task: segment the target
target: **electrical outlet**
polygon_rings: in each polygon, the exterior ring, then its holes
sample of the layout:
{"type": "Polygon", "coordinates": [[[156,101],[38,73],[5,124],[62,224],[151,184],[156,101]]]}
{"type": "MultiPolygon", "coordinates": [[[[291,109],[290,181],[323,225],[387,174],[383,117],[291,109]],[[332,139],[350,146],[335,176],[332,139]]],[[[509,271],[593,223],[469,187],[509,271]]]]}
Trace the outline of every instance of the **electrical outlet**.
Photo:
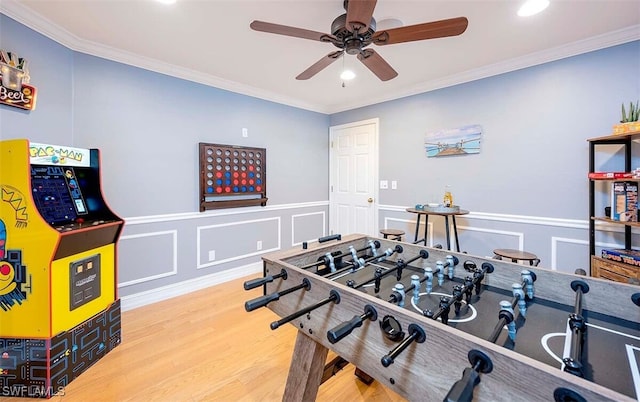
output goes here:
{"type": "Polygon", "coordinates": [[[395,180],[391,182],[391,188],[392,190],[396,190],[397,188],[397,180],[396,182],[395,180]]]}
{"type": "Polygon", "coordinates": [[[388,189],[388,181],[386,180],[381,180],[380,183],[380,189],[388,189]]]}
{"type": "Polygon", "coordinates": [[[248,136],[248,129],[246,128],[242,128],[242,137],[247,138],[248,136]]]}
{"type": "Polygon", "coordinates": [[[260,250],[262,250],[263,244],[262,246],[262,242],[263,241],[259,240],[257,242],[257,248],[258,252],[260,250]]]}
{"type": "Polygon", "coordinates": [[[215,259],[215,250],[210,250],[209,253],[209,261],[214,261],[215,259]]]}

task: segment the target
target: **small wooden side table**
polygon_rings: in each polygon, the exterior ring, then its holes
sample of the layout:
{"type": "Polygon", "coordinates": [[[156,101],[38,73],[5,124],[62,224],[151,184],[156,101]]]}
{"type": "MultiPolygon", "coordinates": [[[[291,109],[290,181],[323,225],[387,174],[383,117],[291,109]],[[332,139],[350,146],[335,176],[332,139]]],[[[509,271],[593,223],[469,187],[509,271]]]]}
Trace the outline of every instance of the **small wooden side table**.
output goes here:
{"type": "Polygon", "coordinates": [[[446,235],[447,249],[451,251],[449,221],[450,216],[452,219],[454,233],[456,246],[456,251],[460,252],[456,221],[455,217],[459,215],[464,215],[469,214],[469,211],[460,209],[459,211],[453,212],[434,212],[422,210],[418,210],[414,208],[407,208],[406,211],[408,212],[417,214],[417,218],[414,239],[414,244],[424,242],[425,247],[427,244],[428,225],[429,215],[444,216],[446,235]],[[420,221],[423,214],[425,218],[424,238],[418,239],[420,221]]]}
{"type": "Polygon", "coordinates": [[[540,259],[536,255],[532,253],[520,250],[512,249],[495,249],[493,251],[497,259],[507,258],[516,263],[519,261],[528,261],[530,266],[536,266],[540,263],[540,259]]]}

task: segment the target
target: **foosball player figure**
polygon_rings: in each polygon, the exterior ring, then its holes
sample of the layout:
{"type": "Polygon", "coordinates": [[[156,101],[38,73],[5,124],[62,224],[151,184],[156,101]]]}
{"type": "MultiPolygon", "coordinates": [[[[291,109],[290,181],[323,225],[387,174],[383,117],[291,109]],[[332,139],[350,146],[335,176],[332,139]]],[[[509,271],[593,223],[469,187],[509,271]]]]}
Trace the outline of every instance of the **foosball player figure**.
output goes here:
{"type": "Polygon", "coordinates": [[[526,317],[526,312],[527,308],[526,304],[525,295],[521,284],[515,282],[512,286],[513,297],[517,299],[518,308],[520,312],[520,314],[524,317],[526,317]]]}
{"type": "Polygon", "coordinates": [[[383,272],[383,268],[376,268],[374,275],[375,279],[374,284],[374,291],[377,295],[380,291],[381,281],[383,272]]]}
{"type": "Polygon", "coordinates": [[[473,279],[471,276],[467,275],[465,278],[464,284],[465,288],[465,300],[468,305],[470,304],[472,295],[473,295],[473,290],[474,286],[473,279]]]}
{"type": "Polygon", "coordinates": [[[453,288],[452,295],[454,302],[454,310],[456,315],[459,315],[460,313],[462,303],[463,293],[462,286],[460,285],[455,285],[453,288]]]}
{"type": "Polygon", "coordinates": [[[394,286],[390,301],[396,303],[400,307],[404,307],[405,295],[405,291],[404,286],[402,283],[398,283],[394,286]]]}
{"type": "Polygon", "coordinates": [[[513,322],[514,311],[510,302],[502,300],[504,301],[500,301],[500,315],[504,312],[508,312],[511,316],[511,320],[507,320],[507,324],[508,334],[509,337],[514,343],[516,338],[516,325],[514,321],[513,322]]]}
{"type": "Polygon", "coordinates": [[[526,295],[529,299],[533,299],[534,297],[534,286],[533,284],[535,280],[535,274],[532,272],[528,270],[522,270],[521,273],[521,279],[523,284],[525,284],[525,289],[526,295]]]}
{"type": "Polygon", "coordinates": [[[419,276],[415,274],[411,276],[411,283],[413,287],[413,301],[416,306],[419,301],[420,292],[420,288],[421,284],[419,276]]]}

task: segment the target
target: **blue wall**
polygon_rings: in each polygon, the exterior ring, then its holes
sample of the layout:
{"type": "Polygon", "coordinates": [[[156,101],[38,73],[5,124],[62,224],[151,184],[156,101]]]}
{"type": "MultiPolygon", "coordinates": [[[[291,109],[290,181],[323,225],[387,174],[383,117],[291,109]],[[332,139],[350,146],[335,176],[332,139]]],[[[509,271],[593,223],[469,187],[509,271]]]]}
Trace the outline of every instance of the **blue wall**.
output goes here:
{"type": "Polygon", "coordinates": [[[608,135],[620,118],[620,104],[640,99],[640,41],[629,43],[489,78],[337,114],[330,116],[332,125],[376,117],[380,117],[380,179],[398,181],[398,190],[380,190],[381,204],[412,205],[426,202],[433,197],[440,201],[445,184],[452,184],[456,202],[468,209],[476,211],[576,219],[585,219],[588,213],[586,172],[588,168],[588,138],[608,135]],[[480,155],[427,158],[424,146],[425,133],[440,129],[458,127],[478,123],[483,129],[480,155]]]}
{"type": "MultiPolygon", "coordinates": [[[[472,254],[489,255],[494,247],[524,248],[541,256],[543,266],[570,271],[588,266],[587,235],[587,138],[607,135],[619,118],[621,103],[640,99],[640,41],[632,42],[472,82],[328,116],[238,94],[74,52],[0,14],[0,48],[15,51],[30,61],[31,83],[39,89],[37,109],[31,112],[0,106],[0,138],[29,138],[34,141],[102,149],[103,189],[112,209],[127,220],[119,256],[121,294],[126,296],[157,290],[160,298],[167,297],[167,287],[188,289],[213,283],[208,279],[225,271],[245,275],[260,269],[260,250],[256,250],[256,242],[264,243],[264,250],[286,248],[327,234],[329,160],[328,127],[373,118],[380,118],[379,179],[399,182],[397,190],[380,190],[379,227],[399,227],[412,234],[416,217],[404,211],[409,206],[441,198],[445,184],[453,186],[455,203],[472,212],[458,221],[462,248],[472,254]],[[198,142],[267,147],[269,206],[198,213],[198,142]],[[484,128],[480,154],[456,157],[427,158],[423,145],[426,132],[478,123],[484,128]],[[241,137],[242,128],[248,128],[249,138],[241,137]]],[[[614,149],[599,156],[599,164],[610,171],[620,165],[620,154],[614,149]]],[[[599,240],[600,246],[620,244],[620,230],[610,229],[599,240]]],[[[444,242],[441,222],[430,220],[431,244],[444,242]]],[[[607,203],[607,188],[599,188],[599,208],[607,203]]]]}
{"type": "Polygon", "coordinates": [[[36,108],[37,112],[30,112],[5,106],[0,106],[0,139],[15,138],[30,138],[36,142],[41,142],[72,145],[74,141],[72,121],[73,87],[73,61],[74,53],[68,49],[1,14],[0,15],[0,49],[12,51],[27,59],[31,75],[31,85],[38,89],[36,108]]]}

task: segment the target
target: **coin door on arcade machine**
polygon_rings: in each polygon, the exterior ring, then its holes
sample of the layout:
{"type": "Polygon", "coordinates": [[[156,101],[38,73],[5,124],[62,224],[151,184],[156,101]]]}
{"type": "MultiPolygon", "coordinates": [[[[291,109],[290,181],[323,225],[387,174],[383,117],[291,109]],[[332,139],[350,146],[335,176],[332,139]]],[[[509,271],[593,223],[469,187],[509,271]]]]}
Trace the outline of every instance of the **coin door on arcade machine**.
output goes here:
{"type": "Polygon", "coordinates": [[[120,308],[116,283],[116,245],[124,222],[110,210],[101,194],[99,150],[31,143],[27,140],[8,140],[0,143],[0,391],[9,396],[48,397],[57,392],[120,343],[120,308]]]}

